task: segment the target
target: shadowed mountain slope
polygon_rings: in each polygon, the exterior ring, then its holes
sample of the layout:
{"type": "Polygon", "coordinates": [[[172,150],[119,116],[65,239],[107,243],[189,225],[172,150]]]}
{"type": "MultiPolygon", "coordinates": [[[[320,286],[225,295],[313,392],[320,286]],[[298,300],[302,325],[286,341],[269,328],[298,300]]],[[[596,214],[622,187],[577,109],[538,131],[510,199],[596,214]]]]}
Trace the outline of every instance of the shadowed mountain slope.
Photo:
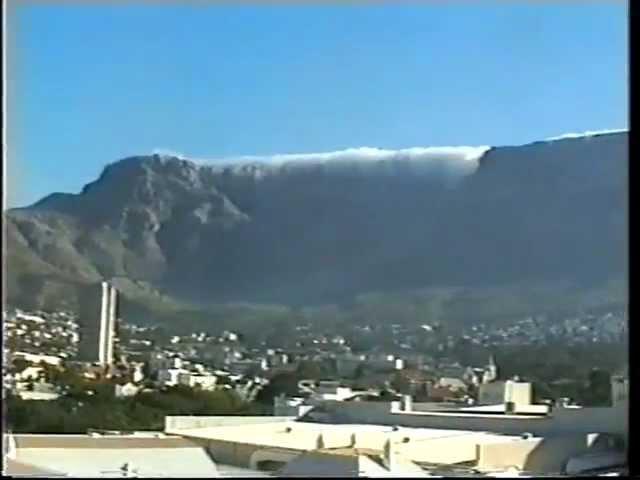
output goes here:
{"type": "Polygon", "coordinates": [[[249,163],[222,165],[196,163],[181,158],[153,155],[127,158],[107,166],[99,178],[77,194],[55,193],[26,208],[12,209],[6,213],[8,296],[9,303],[51,305],[70,298],[104,278],[120,277],[130,293],[158,299],[157,291],[176,301],[202,305],[228,301],[263,302],[298,305],[340,302],[369,291],[399,292],[417,288],[446,286],[477,287],[565,282],[587,288],[627,276],[627,133],[614,133],[488,149],[479,159],[477,167],[452,180],[443,167],[426,168],[403,156],[382,161],[354,162],[294,161],[277,164],[249,163]]]}

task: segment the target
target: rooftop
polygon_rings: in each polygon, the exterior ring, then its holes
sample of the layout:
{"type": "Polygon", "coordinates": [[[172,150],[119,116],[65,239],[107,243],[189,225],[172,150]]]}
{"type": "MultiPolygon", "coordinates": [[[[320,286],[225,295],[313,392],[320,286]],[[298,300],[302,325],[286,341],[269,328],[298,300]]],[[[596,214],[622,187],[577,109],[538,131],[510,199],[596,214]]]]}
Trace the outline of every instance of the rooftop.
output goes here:
{"type": "Polygon", "coordinates": [[[141,476],[164,477],[225,476],[226,469],[217,466],[201,446],[187,439],[176,437],[157,438],[146,436],[119,436],[107,435],[101,436],[79,435],[14,435],[15,445],[14,460],[11,465],[15,471],[28,471],[59,472],[71,476],[89,477],[104,476],[124,476],[128,472],[141,476]]]}
{"type": "Polygon", "coordinates": [[[5,458],[3,474],[9,476],[41,476],[46,477],[63,476],[66,474],[51,469],[39,467],[37,466],[17,461],[10,458],[5,458]]]}
{"type": "Polygon", "coordinates": [[[449,441],[454,439],[475,443],[485,443],[520,437],[515,437],[485,432],[443,429],[400,427],[384,425],[358,424],[326,424],[290,421],[256,424],[232,425],[182,429],[172,431],[188,438],[206,440],[216,440],[242,444],[247,444],[301,451],[317,450],[322,441],[320,449],[333,455],[348,455],[371,454],[382,450],[387,439],[394,438],[394,442],[414,445],[418,442],[429,441],[449,441]]]}

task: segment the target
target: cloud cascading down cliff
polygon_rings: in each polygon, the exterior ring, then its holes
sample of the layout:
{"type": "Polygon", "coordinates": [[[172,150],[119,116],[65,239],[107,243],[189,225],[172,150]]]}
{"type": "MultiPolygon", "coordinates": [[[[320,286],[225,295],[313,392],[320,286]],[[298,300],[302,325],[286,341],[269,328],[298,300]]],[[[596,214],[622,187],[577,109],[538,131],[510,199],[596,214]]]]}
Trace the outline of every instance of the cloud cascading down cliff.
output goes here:
{"type": "Polygon", "coordinates": [[[454,181],[474,172],[477,168],[479,159],[491,148],[487,146],[461,146],[457,147],[418,147],[394,150],[366,147],[352,148],[330,152],[281,154],[257,156],[241,156],[213,159],[192,158],[169,149],[157,148],[152,153],[168,160],[175,158],[193,162],[197,165],[214,169],[240,169],[247,164],[262,167],[257,172],[261,174],[322,167],[326,171],[349,173],[358,172],[369,175],[391,175],[400,168],[407,174],[437,176],[447,181],[454,181]]]}

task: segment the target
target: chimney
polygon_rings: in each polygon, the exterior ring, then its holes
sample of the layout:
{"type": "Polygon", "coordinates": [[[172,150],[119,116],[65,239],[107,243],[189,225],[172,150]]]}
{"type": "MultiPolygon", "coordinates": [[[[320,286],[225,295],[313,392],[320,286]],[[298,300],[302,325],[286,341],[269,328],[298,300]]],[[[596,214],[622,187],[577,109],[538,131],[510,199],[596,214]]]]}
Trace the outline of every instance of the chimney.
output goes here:
{"type": "Polygon", "coordinates": [[[409,395],[404,395],[402,396],[401,405],[401,410],[405,412],[409,412],[412,411],[412,397],[409,395]]]}

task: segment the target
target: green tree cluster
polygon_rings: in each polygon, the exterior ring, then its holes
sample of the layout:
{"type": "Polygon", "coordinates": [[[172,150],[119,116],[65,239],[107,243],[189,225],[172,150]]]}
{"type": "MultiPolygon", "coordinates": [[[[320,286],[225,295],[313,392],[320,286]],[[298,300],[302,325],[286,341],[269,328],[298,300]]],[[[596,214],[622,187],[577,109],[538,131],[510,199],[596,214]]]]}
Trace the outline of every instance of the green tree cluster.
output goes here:
{"type": "Polygon", "coordinates": [[[115,398],[113,385],[104,382],[93,385],[91,396],[87,390],[71,390],[71,394],[52,401],[26,401],[12,395],[7,396],[5,407],[7,427],[15,432],[30,433],[83,433],[90,429],[123,430],[162,430],[164,426],[164,418],[168,415],[233,415],[254,414],[258,411],[250,404],[243,402],[231,391],[203,391],[181,386],[169,388],[163,391],[143,392],[131,397],[123,398],[115,398]]]}

